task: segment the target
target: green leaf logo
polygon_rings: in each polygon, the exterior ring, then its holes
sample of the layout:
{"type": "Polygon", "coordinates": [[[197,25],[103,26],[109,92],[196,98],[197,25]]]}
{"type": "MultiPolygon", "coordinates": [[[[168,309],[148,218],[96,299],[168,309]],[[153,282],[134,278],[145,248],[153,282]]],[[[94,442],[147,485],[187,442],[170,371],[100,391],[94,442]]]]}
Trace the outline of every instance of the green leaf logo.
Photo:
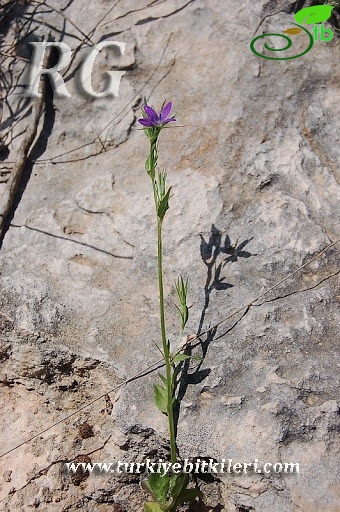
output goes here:
{"type": "Polygon", "coordinates": [[[311,24],[320,23],[325,21],[331,16],[332,12],[333,6],[327,5],[319,5],[317,6],[311,6],[300,10],[295,14],[294,19],[299,23],[311,24]]]}

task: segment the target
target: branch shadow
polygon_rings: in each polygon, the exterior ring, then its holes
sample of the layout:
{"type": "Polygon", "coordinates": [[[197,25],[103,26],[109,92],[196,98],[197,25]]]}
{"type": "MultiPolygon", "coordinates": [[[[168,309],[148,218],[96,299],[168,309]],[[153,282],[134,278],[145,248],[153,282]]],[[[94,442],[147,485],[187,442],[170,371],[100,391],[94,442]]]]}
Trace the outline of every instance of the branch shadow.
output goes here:
{"type": "Polygon", "coordinates": [[[208,241],[200,234],[201,241],[200,248],[201,257],[203,262],[207,268],[207,275],[204,290],[204,295],[205,299],[198,326],[197,335],[199,341],[192,345],[188,344],[186,348],[186,355],[192,355],[192,349],[199,345],[202,353],[201,359],[192,373],[190,359],[183,361],[178,372],[179,376],[176,406],[174,415],[175,421],[175,431],[177,435],[178,422],[180,411],[180,406],[189,385],[201,383],[211,372],[211,368],[202,368],[210,343],[214,340],[221,338],[234,329],[234,328],[248,311],[246,310],[237,321],[222,334],[216,337],[218,327],[211,328],[201,339],[200,334],[202,332],[206,314],[210,301],[212,290],[224,291],[233,287],[231,283],[225,282],[226,278],[221,276],[222,269],[228,263],[238,262],[238,258],[249,258],[256,255],[244,250],[245,246],[253,239],[251,238],[247,239],[239,243],[232,244],[229,236],[225,235],[224,240],[222,240],[223,233],[212,224],[211,231],[208,241]],[[219,256],[226,256],[222,261],[216,262],[222,258],[219,256]]]}
{"type": "Polygon", "coordinates": [[[21,19],[23,15],[27,10],[28,6],[22,3],[13,0],[7,2],[0,6],[0,29],[1,35],[4,39],[13,24],[13,21],[17,21],[21,19]]]}
{"type": "MultiPolygon", "coordinates": [[[[0,131],[2,132],[13,124],[21,115],[25,116],[25,113],[29,107],[30,101],[26,98],[19,102],[13,109],[8,99],[10,95],[18,85],[19,78],[14,78],[14,69],[17,57],[20,56],[18,51],[19,43],[25,37],[23,34],[27,24],[24,20],[24,16],[28,8],[28,3],[23,3],[11,0],[0,6],[0,32],[1,36],[0,47],[0,83],[2,108],[0,110],[4,111],[6,106],[8,113],[4,123],[0,114],[0,131]],[[6,37],[11,28],[15,42],[12,47],[7,48],[6,43],[6,37]],[[15,53],[10,55],[12,48],[15,48],[15,53]]],[[[1,136],[3,143],[6,135],[2,133],[1,136]]]]}

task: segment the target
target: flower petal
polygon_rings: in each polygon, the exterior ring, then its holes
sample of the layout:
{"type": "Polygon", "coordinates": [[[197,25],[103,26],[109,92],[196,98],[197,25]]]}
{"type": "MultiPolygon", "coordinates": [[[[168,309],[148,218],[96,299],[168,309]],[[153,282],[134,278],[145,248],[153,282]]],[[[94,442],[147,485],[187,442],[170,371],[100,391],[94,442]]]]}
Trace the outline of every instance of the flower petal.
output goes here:
{"type": "Polygon", "coordinates": [[[161,111],[160,116],[161,121],[165,121],[172,108],[172,102],[169,102],[169,103],[165,105],[161,111]]]}
{"type": "Polygon", "coordinates": [[[154,125],[153,121],[149,118],[140,118],[142,119],[138,119],[138,122],[144,126],[149,127],[155,126],[154,125]]]}
{"type": "Polygon", "coordinates": [[[173,117],[171,118],[169,118],[163,121],[162,122],[163,126],[164,125],[170,122],[176,121],[177,120],[173,117]]]}
{"type": "Polygon", "coordinates": [[[152,120],[157,121],[159,120],[159,117],[156,111],[151,107],[145,104],[143,108],[145,112],[152,120]]]}

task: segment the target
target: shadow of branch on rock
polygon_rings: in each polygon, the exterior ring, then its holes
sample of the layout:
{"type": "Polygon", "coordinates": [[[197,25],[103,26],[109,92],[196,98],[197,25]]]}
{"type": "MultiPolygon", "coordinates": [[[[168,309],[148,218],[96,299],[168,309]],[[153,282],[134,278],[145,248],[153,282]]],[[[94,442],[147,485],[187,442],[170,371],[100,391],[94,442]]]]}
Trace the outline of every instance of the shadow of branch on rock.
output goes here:
{"type": "MultiPolygon", "coordinates": [[[[209,307],[212,290],[219,292],[232,288],[232,284],[225,282],[226,278],[221,276],[222,269],[228,263],[238,262],[238,258],[249,258],[256,255],[244,250],[245,246],[253,239],[251,238],[238,243],[238,239],[234,245],[227,234],[222,241],[223,233],[212,224],[211,231],[208,241],[200,234],[201,241],[200,248],[201,257],[207,268],[207,274],[204,289],[204,303],[201,314],[197,331],[198,338],[203,329],[206,313],[209,307]],[[217,262],[223,254],[227,256],[224,260],[217,262]]],[[[183,361],[182,366],[179,372],[180,378],[178,383],[177,406],[175,410],[176,433],[180,411],[180,405],[190,384],[197,384],[203,381],[210,373],[212,369],[206,368],[202,368],[210,343],[216,338],[217,326],[205,334],[205,338],[199,338],[199,341],[193,345],[188,344],[186,348],[186,355],[192,355],[193,348],[200,346],[202,354],[201,359],[193,371],[190,359],[183,361]]],[[[244,316],[245,312],[234,324],[223,333],[224,336],[233,329],[244,316]]]]}
{"type": "MultiPolygon", "coordinates": [[[[241,258],[250,258],[253,254],[244,250],[245,246],[250,242],[251,238],[238,243],[232,244],[227,234],[222,241],[222,234],[212,223],[211,232],[207,241],[200,235],[201,240],[200,249],[201,257],[207,269],[206,280],[204,288],[204,302],[200,318],[196,337],[197,341],[193,344],[187,343],[185,351],[186,355],[192,355],[195,348],[200,346],[201,352],[201,357],[198,363],[193,367],[192,360],[188,359],[184,360],[178,370],[178,390],[176,404],[174,411],[176,437],[180,412],[181,403],[187,391],[189,385],[202,383],[211,372],[211,368],[202,368],[209,346],[212,341],[220,338],[234,329],[248,311],[248,308],[228,329],[224,330],[223,334],[216,337],[218,326],[212,328],[208,331],[203,331],[203,327],[210,302],[212,292],[214,290],[218,293],[229,289],[234,286],[230,283],[226,282],[226,278],[222,274],[222,269],[227,263],[231,264],[241,258]]],[[[188,509],[191,512],[207,512],[209,511],[220,512],[224,509],[220,501],[213,507],[207,506],[201,500],[198,502],[191,503],[188,509]]],[[[202,473],[194,475],[196,483],[204,493],[206,489],[201,489],[202,484],[214,484],[220,486],[220,481],[217,475],[202,473]]],[[[212,457],[208,459],[218,463],[212,457]]]]}

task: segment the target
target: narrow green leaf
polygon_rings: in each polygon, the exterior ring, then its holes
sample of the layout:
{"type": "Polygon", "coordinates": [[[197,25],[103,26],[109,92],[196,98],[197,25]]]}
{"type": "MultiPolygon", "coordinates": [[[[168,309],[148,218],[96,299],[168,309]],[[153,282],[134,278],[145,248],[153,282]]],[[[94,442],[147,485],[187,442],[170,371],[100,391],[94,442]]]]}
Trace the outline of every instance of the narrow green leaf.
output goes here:
{"type": "Polygon", "coordinates": [[[194,356],[192,356],[183,354],[178,354],[173,358],[173,362],[175,362],[175,363],[190,359],[194,356]]]}
{"type": "Polygon", "coordinates": [[[170,190],[171,192],[171,187],[170,187],[164,196],[163,196],[158,205],[157,212],[158,217],[159,217],[162,221],[164,217],[167,210],[168,210],[169,206],[168,201],[169,203],[170,190]]]}
{"type": "Polygon", "coordinates": [[[180,307],[176,306],[180,314],[182,330],[184,329],[189,317],[189,313],[187,305],[187,297],[188,283],[188,279],[184,280],[182,276],[180,276],[175,283],[177,293],[180,303],[180,307]]]}
{"type": "Polygon", "coordinates": [[[150,154],[149,155],[145,163],[145,169],[147,173],[151,178],[153,181],[155,174],[156,162],[155,162],[150,154]]]}
{"type": "Polygon", "coordinates": [[[167,381],[166,377],[162,375],[159,373],[158,374],[159,378],[160,378],[165,385],[165,386],[167,385],[167,381]]]}
{"type": "Polygon", "coordinates": [[[183,309],[181,316],[182,324],[183,330],[188,320],[189,316],[188,306],[187,308],[186,304],[183,308],[183,309]]]}
{"type": "Polygon", "coordinates": [[[186,360],[190,359],[195,360],[202,361],[203,359],[201,356],[195,355],[178,354],[174,356],[173,361],[175,363],[186,360]]]}
{"type": "Polygon", "coordinates": [[[193,355],[192,357],[191,355],[191,359],[199,361],[203,361],[203,358],[202,357],[197,355],[193,355]]]}
{"type": "Polygon", "coordinates": [[[161,412],[166,413],[167,413],[167,408],[168,396],[167,389],[158,384],[154,384],[154,401],[157,407],[161,412]]]}
{"type": "Polygon", "coordinates": [[[154,502],[148,502],[144,504],[144,512],[162,512],[162,510],[159,504],[154,502]]]}

